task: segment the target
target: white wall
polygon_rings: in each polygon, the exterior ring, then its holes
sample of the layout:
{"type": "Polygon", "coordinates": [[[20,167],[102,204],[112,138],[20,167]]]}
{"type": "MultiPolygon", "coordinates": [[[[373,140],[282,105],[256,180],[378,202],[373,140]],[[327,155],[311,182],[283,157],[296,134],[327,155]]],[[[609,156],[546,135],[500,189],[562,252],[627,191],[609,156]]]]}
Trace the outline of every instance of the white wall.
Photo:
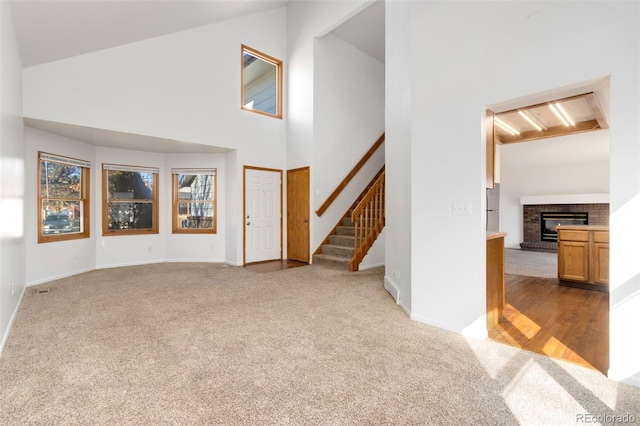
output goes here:
{"type": "Polygon", "coordinates": [[[26,278],[27,285],[33,285],[95,269],[96,259],[95,251],[96,237],[101,230],[98,220],[100,216],[95,209],[96,198],[100,198],[101,190],[101,182],[100,165],[95,162],[95,147],[88,144],[31,128],[26,126],[25,140],[26,166],[25,185],[27,198],[25,198],[26,278]],[[46,243],[38,243],[38,234],[40,227],[38,223],[38,151],[75,158],[91,162],[92,166],[90,174],[90,238],[46,243]]]}
{"type": "MultiPolygon", "coordinates": [[[[228,169],[235,170],[236,176],[226,176],[232,191],[242,191],[242,164],[279,169],[286,168],[286,121],[242,110],[240,89],[241,73],[241,43],[286,62],[286,9],[282,8],[235,19],[24,69],[24,115],[28,117],[95,128],[235,149],[237,165],[228,169]]],[[[242,257],[242,227],[232,226],[227,232],[224,251],[214,247],[214,259],[226,251],[232,264],[242,257]]],[[[131,247],[137,254],[132,257],[154,262],[161,257],[153,237],[147,237],[131,247]]],[[[98,266],[122,264],[126,259],[117,257],[117,243],[112,252],[104,249],[115,243],[108,239],[98,242],[98,266]]],[[[235,204],[229,206],[229,213],[242,215],[242,197],[227,191],[227,196],[235,204]]],[[[238,222],[239,217],[229,221],[230,226],[238,222]]],[[[287,77],[285,72],[284,81],[286,97],[287,77]]]]}
{"type": "Polygon", "coordinates": [[[226,175],[225,164],[226,158],[225,154],[166,154],[165,159],[165,167],[162,181],[161,194],[163,198],[161,202],[162,210],[167,215],[171,213],[172,188],[171,168],[216,168],[216,222],[217,230],[216,234],[172,234],[172,225],[169,220],[164,223],[165,228],[160,230],[166,235],[165,254],[165,260],[184,262],[190,261],[205,262],[225,262],[226,214],[226,175]]]}
{"type": "MultiPolygon", "coordinates": [[[[316,40],[314,58],[314,103],[313,126],[314,130],[312,180],[312,209],[316,211],[348,174],[384,131],[384,64],[336,37],[330,34],[316,40]]],[[[321,217],[313,215],[312,252],[318,247],[362,191],[384,164],[384,144],[377,151],[329,208],[321,217]]]]}
{"type": "Polygon", "coordinates": [[[315,92],[314,75],[314,46],[316,38],[323,36],[366,6],[369,0],[356,0],[352,1],[335,1],[330,2],[316,1],[290,2],[287,7],[287,55],[288,63],[285,63],[287,80],[287,100],[285,104],[287,119],[287,146],[288,168],[292,169],[311,165],[313,161],[314,99],[315,92]]]}
{"type": "MultiPolygon", "coordinates": [[[[484,130],[484,108],[495,103],[549,90],[610,77],[611,87],[611,310],[610,377],[640,385],[640,344],[629,324],[640,324],[640,267],[629,249],[640,236],[640,227],[631,219],[640,216],[640,132],[636,119],[640,115],[639,4],[635,2],[488,2],[410,2],[408,16],[404,16],[405,26],[395,25],[392,29],[406,33],[412,50],[408,69],[411,98],[411,150],[403,165],[411,164],[412,179],[411,204],[412,267],[411,308],[412,317],[441,327],[476,335],[484,334],[485,295],[484,130]],[[452,216],[452,204],[470,204],[470,216],[452,216]]],[[[401,73],[406,61],[387,58],[387,73],[401,73]]],[[[388,174],[403,173],[400,160],[392,165],[387,161],[388,174]]],[[[387,234],[395,233],[395,223],[389,220],[387,234]]],[[[389,138],[387,151],[394,149],[396,141],[389,138]]]]}
{"type": "Polygon", "coordinates": [[[410,315],[412,307],[411,272],[413,246],[411,220],[411,210],[412,194],[411,129],[412,116],[410,60],[413,53],[411,47],[411,34],[407,31],[410,18],[411,8],[409,2],[387,2],[386,7],[385,25],[386,61],[386,73],[385,138],[386,188],[385,192],[386,208],[385,287],[393,296],[398,304],[410,315]]]}
{"type": "Polygon", "coordinates": [[[245,44],[281,60],[286,60],[286,9],[279,9],[112,48],[24,69],[24,115],[28,117],[170,139],[238,149],[251,146],[257,160],[285,143],[285,126],[284,121],[242,110],[240,89],[241,73],[241,43],[245,44]],[[260,144],[255,144],[252,135],[260,138],[260,144]]]}
{"type": "Polygon", "coordinates": [[[24,206],[24,127],[22,119],[22,67],[15,36],[15,32],[8,4],[3,1],[0,5],[0,180],[0,263],[0,354],[3,348],[25,287],[25,266],[24,257],[25,251],[24,220],[23,216],[24,206]]]}
{"type": "Polygon", "coordinates": [[[206,153],[198,154],[163,154],[99,147],[27,127],[26,136],[26,172],[25,183],[28,195],[25,200],[26,276],[26,285],[34,285],[100,268],[169,261],[225,262],[226,220],[226,155],[206,153]],[[91,237],[86,239],[45,243],[37,243],[37,189],[38,151],[73,157],[92,162],[90,204],[91,237]],[[159,233],[152,235],[102,236],[102,163],[156,167],[160,169],[158,188],[159,192],[159,233]],[[217,220],[218,232],[214,234],[172,234],[171,221],[172,204],[171,171],[172,167],[187,168],[217,168],[217,220]]]}
{"type": "Polygon", "coordinates": [[[519,198],[523,196],[536,195],[605,194],[609,194],[609,130],[601,130],[592,132],[520,143],[501,145],[501,158],[499,167],[501,172],[500,199],[500,216],[501,230],[507,233],[505,246],[517,249],[523,240],[523,209],[519,198]]]}

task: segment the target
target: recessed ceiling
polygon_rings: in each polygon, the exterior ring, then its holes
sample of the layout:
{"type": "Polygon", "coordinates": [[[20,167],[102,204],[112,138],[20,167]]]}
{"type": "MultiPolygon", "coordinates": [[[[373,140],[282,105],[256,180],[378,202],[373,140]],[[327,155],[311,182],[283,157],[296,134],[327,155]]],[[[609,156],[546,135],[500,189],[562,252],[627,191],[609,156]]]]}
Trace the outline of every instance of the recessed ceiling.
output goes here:
{"type": "Polygon", "coordinates": [[[495,115],[494,137],[498,143],[508,143],[528,141],[604,129],[609,127],[602,107],[596,93],[591,92],[583,94],[522,107],[499,113],[495,115]]]}

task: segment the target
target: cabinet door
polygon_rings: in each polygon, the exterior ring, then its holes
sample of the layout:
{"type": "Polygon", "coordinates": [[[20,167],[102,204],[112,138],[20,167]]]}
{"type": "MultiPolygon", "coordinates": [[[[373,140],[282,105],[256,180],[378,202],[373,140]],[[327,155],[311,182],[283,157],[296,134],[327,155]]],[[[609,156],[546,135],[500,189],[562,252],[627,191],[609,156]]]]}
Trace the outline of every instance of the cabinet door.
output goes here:
{"type": "Polygon", "coordinates": [[[559,279],[573,281],[584,282],[588,282],[589,276],[589,246],[588,242],[565,241],[558,242],[558,275],[559,279]]]}
{"type": "Polygon", "coordinates": [[[609,284],[609,244],[594,243],[593,248],[593,257],[592,261],[593,265],[593,275],[591,278],[592,282],[596,284],[609,284]]]}

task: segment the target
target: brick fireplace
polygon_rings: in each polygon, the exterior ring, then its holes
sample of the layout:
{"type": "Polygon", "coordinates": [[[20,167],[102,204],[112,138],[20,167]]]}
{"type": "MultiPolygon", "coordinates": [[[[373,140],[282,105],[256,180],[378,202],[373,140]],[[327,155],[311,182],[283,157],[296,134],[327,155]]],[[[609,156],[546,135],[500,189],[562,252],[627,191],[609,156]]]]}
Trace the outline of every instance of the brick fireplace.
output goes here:
{"type": "Polygon", "coordinates": [[[531,204],[523,205],[523,242],[519,244],[522,250],[549,252],[557,252],[557,242],[549,241],[543,241],[541,233],[541,219],[542,213],[587,213],[589,225],[609,225],[609,203],[588,203],[586,204],[531,204]]]}

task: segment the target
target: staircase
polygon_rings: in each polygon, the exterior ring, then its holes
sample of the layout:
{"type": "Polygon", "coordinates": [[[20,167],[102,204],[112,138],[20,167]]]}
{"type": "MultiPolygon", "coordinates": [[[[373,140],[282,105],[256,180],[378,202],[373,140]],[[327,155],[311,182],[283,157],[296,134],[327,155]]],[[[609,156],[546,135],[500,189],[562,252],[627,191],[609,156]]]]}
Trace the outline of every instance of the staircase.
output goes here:
{"type": "MultiPolygon", "coordinates": [[[[362,234],[363,226],[361,222],[357,228],[352,219],[353,212],[359,207],[358,212],[363,208],[361,204],[365,199],[365,202],[372,197],[372,190],[376,190],[376,184],[378,184],[381,196],[378,200],[378,204],[375,210],[366,210],[370,213],[381,214],[379,213],[383,208],[383,198],[384,184],[380,185],[380,178],[384,176],[384,166],[374,177],[369,184],[350,207],[343,217],[334,228],[313,256],[313,263],[344,270],[357,271],[359,264],[377,236],[381,228],[377,232],[374,237],[368,238],[368,246],[362,247],[362,234]],[[356,234],[360,235],[356,242],[356,234]]],[[[370,221],[365,220],[366,224],[370,221]]]]}

